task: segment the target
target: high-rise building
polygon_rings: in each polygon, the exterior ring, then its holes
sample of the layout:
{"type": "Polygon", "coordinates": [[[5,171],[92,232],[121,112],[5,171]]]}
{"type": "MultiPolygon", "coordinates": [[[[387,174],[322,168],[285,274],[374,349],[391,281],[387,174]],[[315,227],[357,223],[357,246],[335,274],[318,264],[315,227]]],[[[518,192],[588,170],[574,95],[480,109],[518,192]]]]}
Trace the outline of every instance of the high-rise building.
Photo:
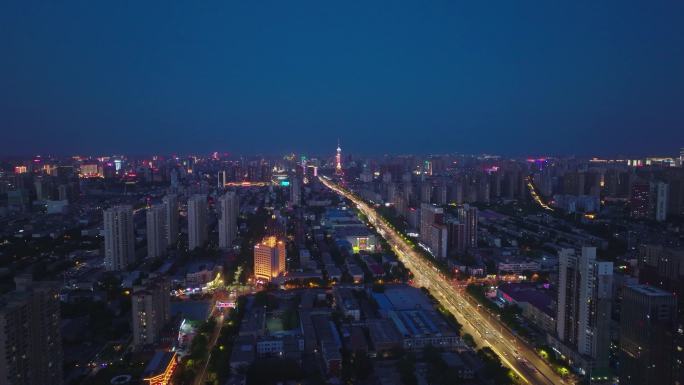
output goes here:
{"type": "MultiPolygon", "coordinates": [[[[661,244],[645,244],[639,246],[638,262],[639,276],[639,282],[643,284],[648,284],[669,292],[673,293],[677,301],[677,307],[681,310],[684,306],[684,255],[684,248],[678,248],[666,247],[661,244]]],[[[684,384],[684,336],[680,333],[676,333],[674,340],[676,347],[674,351],[676,379],[680,384],[684,384]]],[[[684,324],[684,317],[679,311],[677,321],[679,325],[684,324]]]]}
{"type": "Polygon", "coordinates": [[[567,195],[583,195],[585,188],[585,174],[581,172],[567,172],[563,177],[563,193],[567,195]]]}
{"type": "Polygon", "coordinates": [[[654,216],[656,221],[665,221],[667,217],[668,205],[668,193],[669,187],[667,183],[661,181],[657,182],[651,182],[651,192],[653,211],[654,216]]]}
{"type": "Polygon", "coordinates": [[[447,222],[447,251],[449,255],[456,254],[461,254],[466,251],[466,231],[465,224],[457,220],[452,219],[447,222]]]}
{"type": "Polygon", "coordinates": [[[168,194],[163,199],[163,203],[165,211],[165,237],[167,244],[167,246],[171,247],[176,245],[178,237],[178,224],[179,220],[178,207],[178,200],[177,195],[173,194],[168,194]]]}
{"type": "Polygon", "coordinates": [[[447,191],[447,187],[445,183],[441,184],[435,188],[435,203],[442,206],[447,204],[448,202],[447,195],[448,197],[447,191]]]}
{"type": "Polygon", "coordinates": [[[68,201],[70,200],[70,196],[69,185],[65,184],[60,184],[58,187],[58,200],[64,201],[68,201]]]}
{"type": "Polygon", "coordinates": [[[299,177],[294,174],[290,180],[290,204],[293,206],[301,204],[301,185],[299,177]]]}
{"type": "Polygon", "coordinates": [[[34,184],[36,193],[36,199],[44,201],[50,200],[50,184],[44,179],[39,177],[35,180],[34,184]]]}
{"type": "Polygon", "coordinates": [[[164,205],[155,205],[148,208],[146,214],[147,254],[148,258],[155,258],[161,256],[167,247],[165,219],[166,209],[164,205]]]}
{"type": "Polygon", "coordinates": [[[120,205],[104,210],[104,230],[105,252],[105,268],[110,271],[115,271],[124,270],[135,260],[135,242],[134,233],[133,210],[131,206],[127,205],[120,205]]]}
{"type": "Polygon", "coordinates": [[[239,199],[237,195],[234,191],[229,191],[219,198],[219,248],[226,250],[231,249],[237,234],[237,220],[239,209],[239,199]]]}
{"type": "Polygon", "coordinates": [[[254,272],[257,279],[268,281],[285,273],[286,269],[286,253],[285,242],[279,239],[275,236],[268,236],[254,246],[254,272]]]}
{"type": "Polygon", "coordinates": [[[433,161],[429,160],[425,160],[424,163],[423,168],[423,172],[425,175],[432,176],[433,174],[433,161]]]}
{"type": "Polygon", "coordinates": [[[16,290],[0,297],[0,383],[15,385],[62,385],[62,365],[63,357],[60,330],[59,282],[32,282],[30,276],[20,276],[15,278],[16,290]]]}
{"type": "Polygon", "coordinates": [[[448,246],[447,242],[448,238],[447,231],[447,226],[440,223],[436,223],[430,226],[430,238],[429,242],[431,250],[436,258],[446,258],[447,256],[448,246]]]}
{"type": "Polygon", "coordinates": [[[429,248],[431,253],[438,258],[445,258],[447,251],[447,230],[445,225],[444,227],[444,213],[443,208],[426,203],[421,204],[420,217],[420,239],[423,244],[429,248]]]}
{"type": "Polygon", "coordinates": [[[225,170],[224,170],[217,172],[217,186],[219,190],[224,189],[227,181],[227,174],[225,170]]]}
{"type": "Polygon", "coordinates": [[[608,364],[610,345],[610,330],[613,262],[597,262],[595,247],[583,247],[580,256],[576,254],[574,249],[563,249],[559,254],[558,300],[557,311],[557,336],[564,344],[581,355],[592,358],[592,367],[583,369],[588,370],[595,368],[607,368],[608,364]]]}
{"type": "Polygon", "coordinates": [[[139,347],[157,342],[161,331],[170,317],[170,286],[168,280],[162,277],[155,277],[144,282],[143,285],[134,287],[132,297],[133,346],[139,347]]]}
{"type": "Polygon", "coordinates": [[[197,194],[188,199],[187,207],[188,227],[188,244],[189,250],[193,250],[204,245],[206,243],[208,235],[207,232],[207,218],[208,210],[206,196],[202,194],[197,194]]]}
{"type": "Polygon", "coordinates": [[[431,183],[427,182],[423,182],[421,185],[420,194],[420,199],[421,203],[431,203],[432,190],[432,186],[431,183]]]}
{"type": "Polygon", "coordinates": [[[620,383],[634,385],[665,384],[675,384],[675,335],[677,327],[677,302],[675,297],[672,293],[646,285],[633,285],[623,287],[620,318],[620,383]]]}
{"type": "Polygon", "coordinates": [[[651,200],[650,198],[651,194],[650,183],[638,182],[631,186],[630,198],[629,203],[631,216],[635,218],[645,218],[649,217],[650,211],[651,200]]]}
{"type": "Polygon", "coordinates": [[[478,224],[479,216],[478,209],[467,204],[466,204],[458,209],[458,216],[459,222],[465,224],[465,248],[476,248],[478,244],[478,224]]]}
{"type": "Polygon", "coordinates": [[[430,234],[430,229],[432,225],[436,223],[440,223],[443,216],[443,209],[439,207],[426,203],[422,203],[420,209],[420,221],[419,236],[420,240],[425,243],[429,242],[430,234]]]}

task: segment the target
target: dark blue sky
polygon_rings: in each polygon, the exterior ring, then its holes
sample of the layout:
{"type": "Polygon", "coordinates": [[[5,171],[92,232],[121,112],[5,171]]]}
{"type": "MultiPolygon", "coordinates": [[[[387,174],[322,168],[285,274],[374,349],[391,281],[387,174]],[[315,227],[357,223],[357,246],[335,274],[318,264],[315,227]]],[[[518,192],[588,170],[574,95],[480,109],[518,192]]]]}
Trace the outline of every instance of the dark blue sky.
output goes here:
{"type": "Polygon", "coordinates": [[[491,152],[509,154],[675,154],[684,143],[684,1],[382,1],[91,1],[47,1],[7,0],[0,2],[0,154],[200,152],[271,153],[288,151],[331,152],[339,136],[346,151],[357,153],[491,152]]]}

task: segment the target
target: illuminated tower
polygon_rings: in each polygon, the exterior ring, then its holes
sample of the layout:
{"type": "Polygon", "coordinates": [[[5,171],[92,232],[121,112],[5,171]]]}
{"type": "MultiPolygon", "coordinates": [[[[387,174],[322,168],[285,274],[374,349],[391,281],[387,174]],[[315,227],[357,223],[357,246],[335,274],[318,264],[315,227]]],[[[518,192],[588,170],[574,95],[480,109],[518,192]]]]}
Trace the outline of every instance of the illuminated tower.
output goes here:
{"type": "Polygon", "coordinates": [[[336,151],[336,174],[342,174],[341,152],[342,151],[338,139],[338,145],[336,151]]]}

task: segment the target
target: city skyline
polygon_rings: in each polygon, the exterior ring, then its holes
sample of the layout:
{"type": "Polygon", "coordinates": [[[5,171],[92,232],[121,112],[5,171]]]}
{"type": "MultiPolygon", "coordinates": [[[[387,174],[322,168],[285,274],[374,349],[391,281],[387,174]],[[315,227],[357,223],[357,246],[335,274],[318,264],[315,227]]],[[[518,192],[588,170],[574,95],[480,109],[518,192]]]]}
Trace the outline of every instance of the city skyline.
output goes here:
{"type": "Polygon", "coordinates": [[[216,1],[50,2],[28,0],[0,2],[0,271],[0,385],[275,385],[279,384],[438,385],[684,385],[684,42],[684,2],[601,1],[597,2],[470,2],[443,0],[426,2],[216,1]]]}
{"type": "MultiPolygon", "coordinates": [[[[31,152],[30,149],[24,153],[5,153],[0,156],[0,160],[11,161],[23,160],[31,158],[53,158],[60,159],[78,157],[85,159],[94,158],[123,156],[133,159],[143,159],[151,157],[159,157],[166,159],[197,156],[202,157],[210,157],[214,155],[226,160],[235,161],[245,158],[276,158],[285,156],[296,155],[335,161],[336,157],[336,145],[333,143],[328,145],[327,151],[319,147],[313,151],[306,151],[299,149],[281,152],[275,151],[271,152],[259,151],[250,152],[222,151],[209,147],[203,150],[184,152],[170,150],[161,152],[112,152],[103,150],[67,152],[31,152]]],[[[524,159],[567,158],[590,159],[594,158],[603,159],[628,159],[670,157],[677,158],[684,152],[684,147],[677,144],[671,144],[661,151],[655,152],[627,151],[623,152],[612,152],[608,151],[583,154],[579,153],[556,153],[544,150],[512,154],[504,152],[482,151],[445,151],[441,152],[423,151],[411,151],[391,152],[387,151],[373,152],[360,152],[348,147],[341,148],[343,159],[348,157],[373,158],[411,156],[421,157],[440,156],[491,157],[497,157],[505,159],[524,159]]]]}

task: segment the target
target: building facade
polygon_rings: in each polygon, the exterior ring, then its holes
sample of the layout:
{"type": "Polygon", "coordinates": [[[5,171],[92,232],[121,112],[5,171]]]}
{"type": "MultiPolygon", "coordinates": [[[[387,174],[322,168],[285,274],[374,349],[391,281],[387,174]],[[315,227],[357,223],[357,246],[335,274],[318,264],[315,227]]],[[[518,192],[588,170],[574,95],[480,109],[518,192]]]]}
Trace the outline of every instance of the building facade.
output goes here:
{"type": "MultiPolygon", "coordinates": [[[[613,266],[612,262],[597,262],[596,257],[596,247],[583,247],[579,256],[574,249],[562,249],[559,255],[559,270],[558,287],[557,320],[556,332],[560,341],[583,356],[591,357],[594,368],[607,368],[608,364],[610,345],[610,322],[612,291],[612,278],[613,266]]],[[[588,371],[592,368],[583,368],[588,371]]]]}
{"type": "Polygon", "coordinates": [[[229,191],[219,198],[219,247],[224,250],[227,250],[231,248],[237,235],[237,220],[239,209],[238,197],[234,191],[229,191]]]}
{"type": "Polygon", "coordinates": [[[62,367],[63,357],[60,330],[60,317],[59,282],[33,282],[29,276],[20,276],[15,279],[17,290],[0,297],[0,383],[16,385],[62,385],[62,367]]]}
{"type": "Polygon", "coordinates": [[[188,247],[190,251],[203,246],[206,242],[208,237],[207,230],[207,220],[208,210],[206,196],[202,194],[196,194],[189,199],[187,205],[188,231],[188,247]]]}
{"type": "Polygon", "coordinates": [[[104,221],[105,263],[105,268],[110,271],[115,271],[124,270],[135,260],[135,245],[133,215],[133,210],[131,206],[125,205],[111,207],[104,211],[104,221]]]}
{"type": "Polygon", "coordinates": [[[132,298],[133,346],[138,347],[156,343],[161,331],[170,317],[170,287],[169,282],[165,279],[160,277],[151,279],[143,283],[143,285],[134,287],[132,298]]]}
{"type": "Polygon", "coordinates": [[[646,285],[631,285],[624,288],[622,292],[622,297],[620,319],[620,383],[635,385],[660,384],[673,384],[675,379],[675,359],[674,354],[677,323],[677,302],[675,297],[672,293],[646,285]]]}
{"type": "Polygon", "coordinates": [[[168,246],[171,247],[176,245],[179,231],[178,198],[176,194],[168,194],[163,199],[163,203],[165,211],[165,238],[168,246]]]}
{"type": "Polygon", "coordinates": [[[254,273],[257,279],[268,281],[279,276],[284,274],[286,270],[286,253],[285,242],[274,236],[268,236],[254,246],[254,273]]]}
{"type": "Polygon", "coordinates": [[[478,221],[479,216],[477,207],[472,207],[466,204],[459,208],[458,213],[459,222],[465,224],[465,238],[466,248],[477,248],[478,221]]]}
{"type": "Polygon", "coordinates": [[[156,205],[147,209],[146,217],[147,249],[147,254],[148,258],[153,258],[160,257],[166,249],[168,242],[166,238],[166,233],[165,218],[166,208],[162,205],[156,205]]]}

